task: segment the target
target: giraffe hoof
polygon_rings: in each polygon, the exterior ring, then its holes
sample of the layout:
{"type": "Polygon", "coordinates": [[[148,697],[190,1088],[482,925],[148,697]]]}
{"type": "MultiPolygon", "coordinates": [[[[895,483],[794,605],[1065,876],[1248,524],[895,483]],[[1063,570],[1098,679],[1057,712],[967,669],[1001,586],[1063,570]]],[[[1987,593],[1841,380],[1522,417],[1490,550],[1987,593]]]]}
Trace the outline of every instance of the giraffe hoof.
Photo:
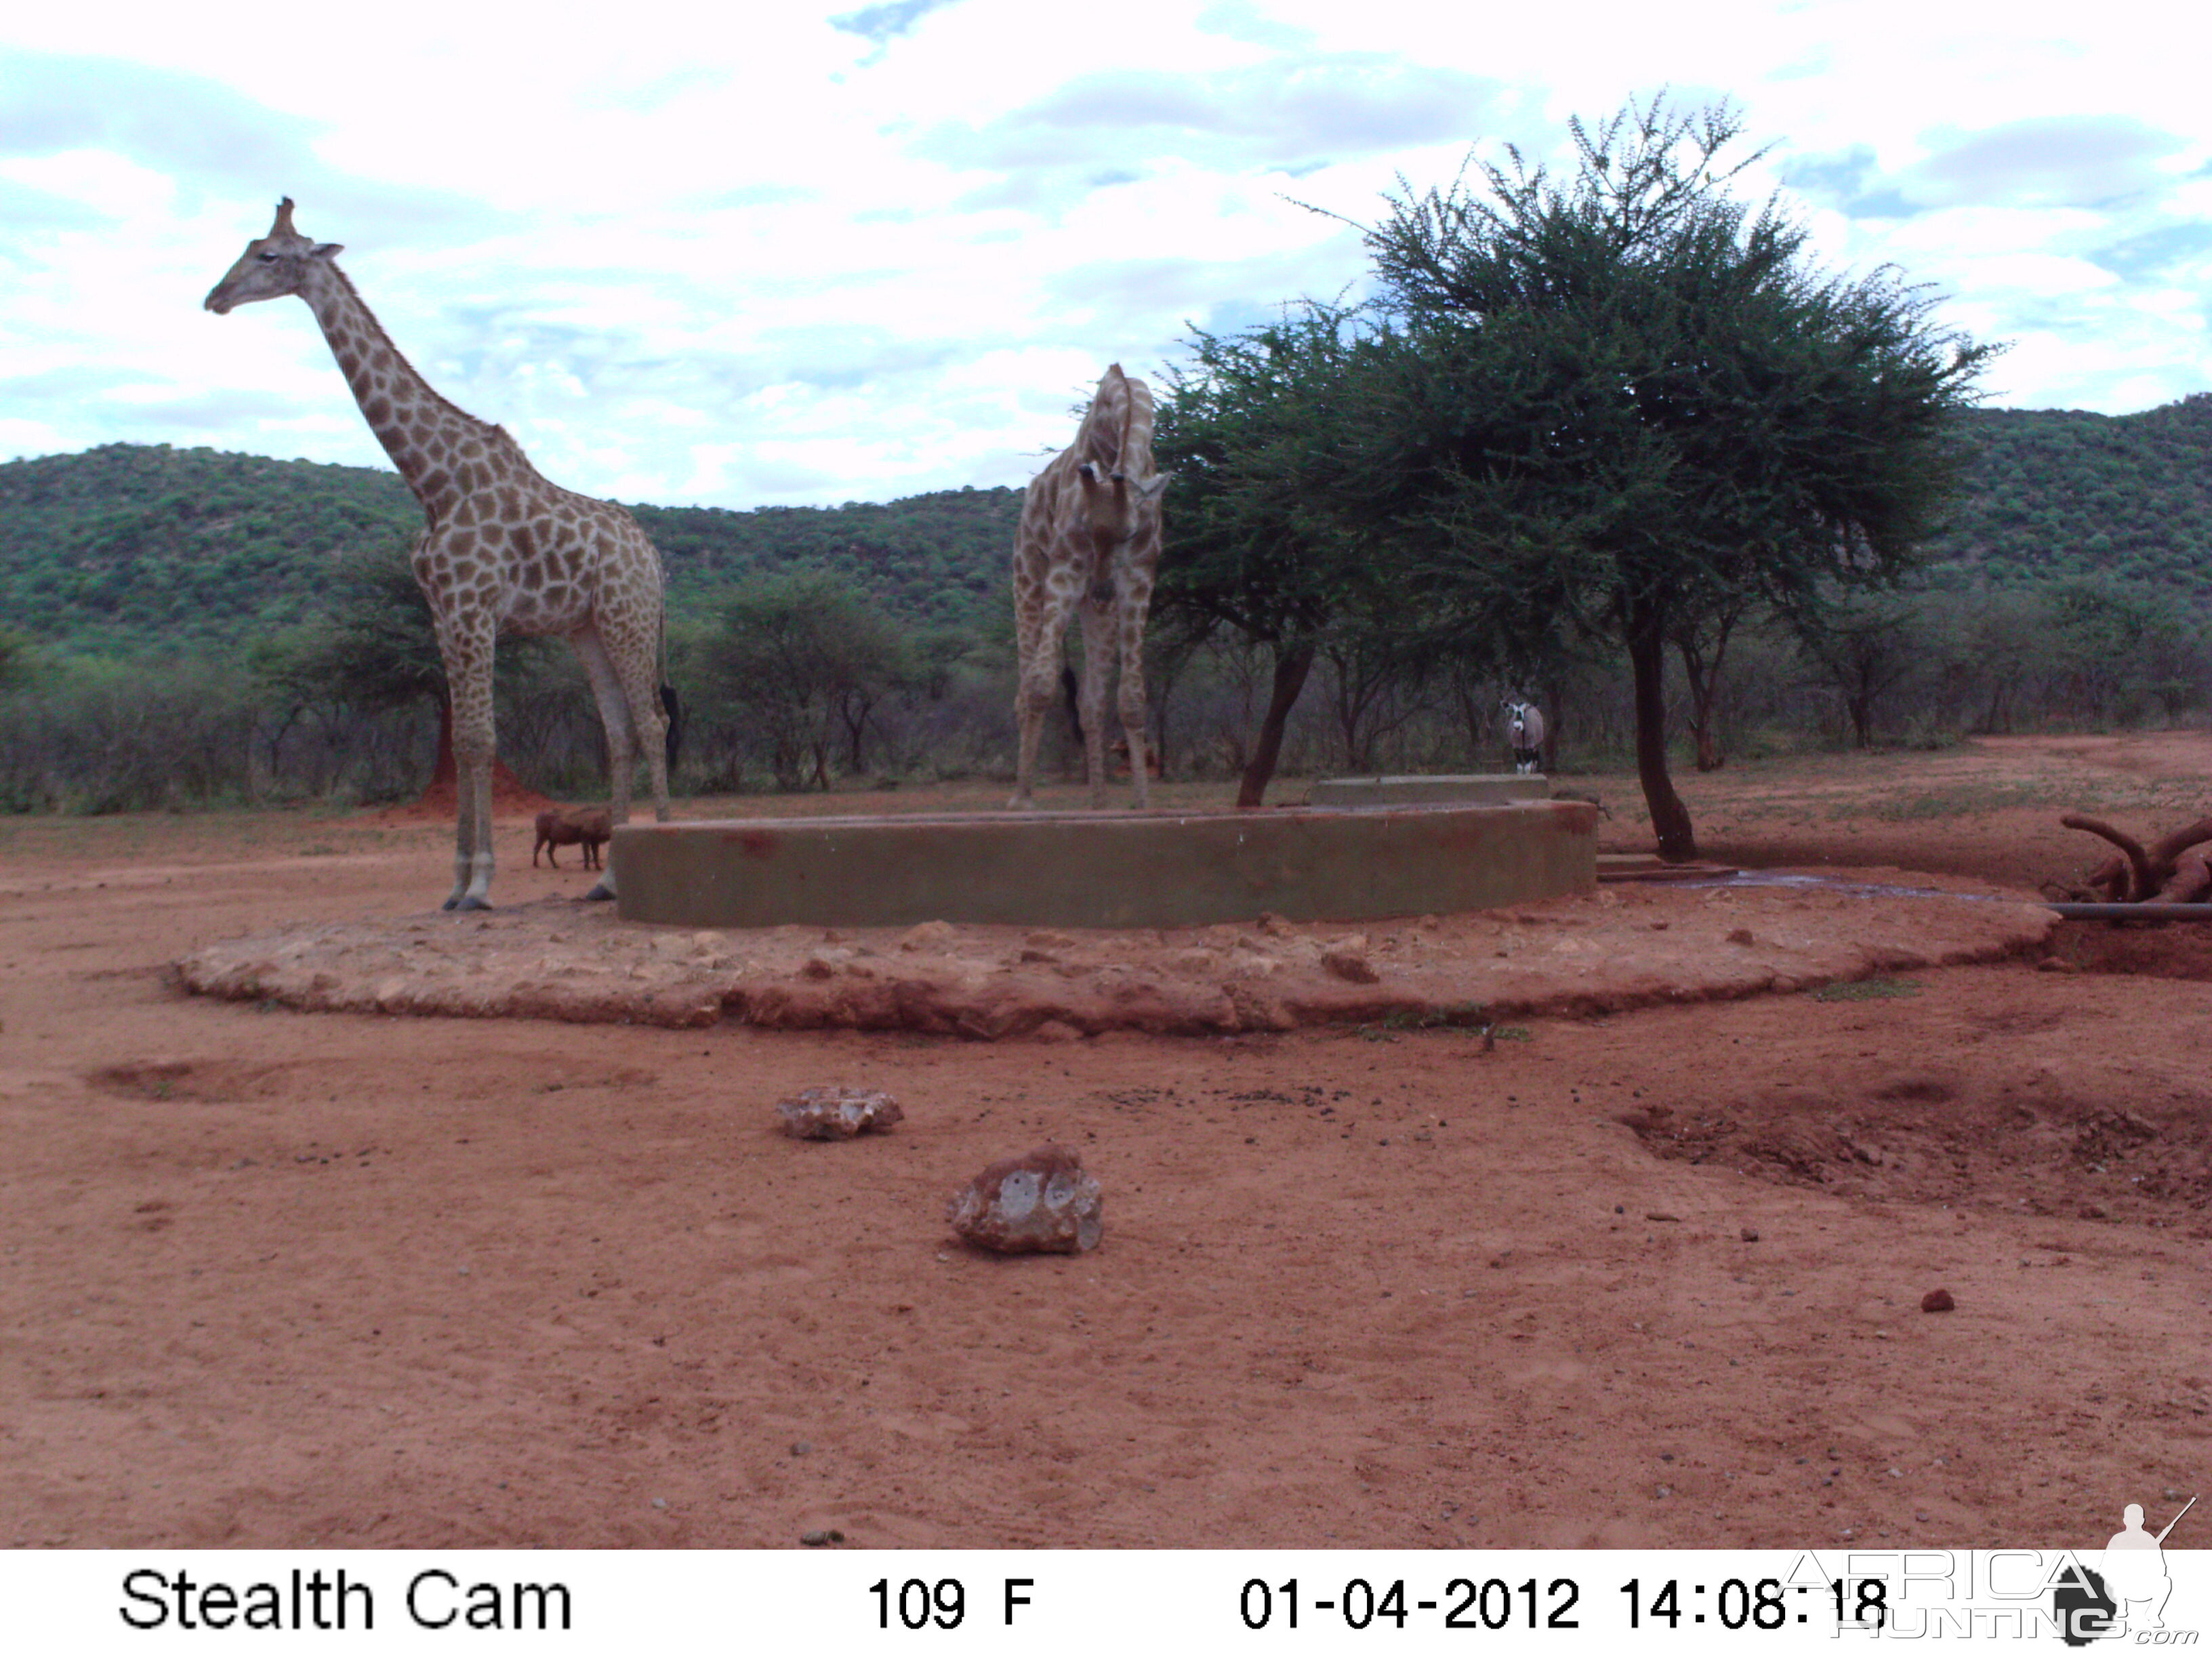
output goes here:
{"type": "Polygon", "coordinates": [[[472,896],[464,896],[457,901],[449,901],[447,908],[465,911],[488,910],[493,908],[487,900],[472,896]]]}
{"type": "Polygon", "coordinates": [[[592,889],[584,896],[586,902],[613,901],[617,896],[616,892],[606,886],[603,882],[595,885],[592,889]]]}

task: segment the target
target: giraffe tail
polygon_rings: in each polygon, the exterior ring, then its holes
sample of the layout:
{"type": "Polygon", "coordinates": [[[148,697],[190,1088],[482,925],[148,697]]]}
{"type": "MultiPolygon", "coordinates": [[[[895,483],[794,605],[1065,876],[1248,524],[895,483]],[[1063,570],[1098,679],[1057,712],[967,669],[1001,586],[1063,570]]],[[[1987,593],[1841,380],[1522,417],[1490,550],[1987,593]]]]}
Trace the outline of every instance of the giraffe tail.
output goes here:
{"type": "Polygon", "coordinates": [[[667,768],[672,773],[677,766],[684,723],[684,712],[679,696],[672,684],[664,683],[659,689],[659,696],[666,715],[665,757],[667,768]]]}
{"type": "Polygon", "coordinates": [[[684,724],[684,713],[680,699],[672,682],[665,590],[658,639],[659,695],[666,718],[665,750],[666,769],[672,775],[677,768],[684,724]]]}

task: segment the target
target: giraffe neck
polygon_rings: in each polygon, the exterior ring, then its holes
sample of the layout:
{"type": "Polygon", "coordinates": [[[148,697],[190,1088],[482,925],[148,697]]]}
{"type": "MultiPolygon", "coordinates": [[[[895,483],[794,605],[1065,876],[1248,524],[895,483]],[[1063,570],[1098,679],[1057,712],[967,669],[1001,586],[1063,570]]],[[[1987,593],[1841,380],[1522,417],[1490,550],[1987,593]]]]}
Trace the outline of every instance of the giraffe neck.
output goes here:
{"type": "Polygon", "coordinates": [[[398,350],[349,280],[335,265],[319,263],[314,268],[319,279],[300,290],[314,315],[369,427],[434,525],[445,520],[470,490],[471,468],[461,459],[497,447],[521,453],[502,428],[477,420],[438,394],[398,350]]]}

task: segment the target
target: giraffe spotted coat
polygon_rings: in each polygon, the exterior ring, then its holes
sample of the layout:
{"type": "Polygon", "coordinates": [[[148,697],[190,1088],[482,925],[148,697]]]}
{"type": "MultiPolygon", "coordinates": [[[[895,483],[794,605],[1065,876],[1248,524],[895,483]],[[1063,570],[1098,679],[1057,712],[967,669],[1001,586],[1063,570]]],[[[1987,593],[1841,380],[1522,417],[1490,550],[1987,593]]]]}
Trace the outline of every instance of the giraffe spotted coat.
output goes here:
{"type": "Polygon", "coordinates": [[[1072,616],[1080,620],[1085,656],[1079,703],[1092,805],[1103,805],[1106,759],[1104,719],[1109,677],[1119,662],[1118,708],[1127,744],[1135,805],[1149,804],[1142,641],[1161,549],[1161,495],[1170,479],[1156,471],[1151,447],[1155,406],[1145,381],[1126,375],[1117,362],[1103,377],[1073,445],[1053,459],[1028,487],[1015,541],[1013,584],[1019,665],[1016,706],[1021,738],[1013,808],[1031,806],[1042,726],[1054,701],[1063,638],[1072,616]]]}
{"type": "MultiPolygon", "coordinates": [[[[431,611],[448,689],[459,787],[454,887],[446,908],[483,908],[493,873],[490,785],[495,747],[492,689],[495,638],[501,631],[566,636],[585,666],[607,735],[615,823],[626,822],[634,760],[642,748],[658,818],[669,817],[660,665],[665,641],[663,567],[654,546],[625,509],[559,488],[537,472],[510,434],[463,411],[433,390],[396,348],[335,261],[337,244],[316,244],[294,229],[289,198],[283,199],[269,235],[253,241],[204,301],[205,309],[223,315],[238,305],[295,294],[309,306],[369,426],[422,505],[427,526],[413,546],[412,567],[431,611]]],[[[592,896],[613,896],[614,872],[609,872],[592,896]]]]}

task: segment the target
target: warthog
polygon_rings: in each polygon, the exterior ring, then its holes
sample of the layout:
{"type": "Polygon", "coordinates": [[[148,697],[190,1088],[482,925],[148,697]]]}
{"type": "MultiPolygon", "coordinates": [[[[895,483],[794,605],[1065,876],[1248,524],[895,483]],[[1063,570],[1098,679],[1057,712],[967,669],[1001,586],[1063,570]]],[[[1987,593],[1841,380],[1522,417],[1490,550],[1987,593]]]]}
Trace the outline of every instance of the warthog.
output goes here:
{"type": "Polygon", "coordinates": [[[532,855],[533,868],[537,866],[538,851],[544,850],[549,865],[558,869],[556,848],[563,845],[581,845],[585,869],[604,868],[599,849],[611,837],[611,813],[605,808],[569,807],[541,811],[535,819],[537,839],[532,855]]]}

